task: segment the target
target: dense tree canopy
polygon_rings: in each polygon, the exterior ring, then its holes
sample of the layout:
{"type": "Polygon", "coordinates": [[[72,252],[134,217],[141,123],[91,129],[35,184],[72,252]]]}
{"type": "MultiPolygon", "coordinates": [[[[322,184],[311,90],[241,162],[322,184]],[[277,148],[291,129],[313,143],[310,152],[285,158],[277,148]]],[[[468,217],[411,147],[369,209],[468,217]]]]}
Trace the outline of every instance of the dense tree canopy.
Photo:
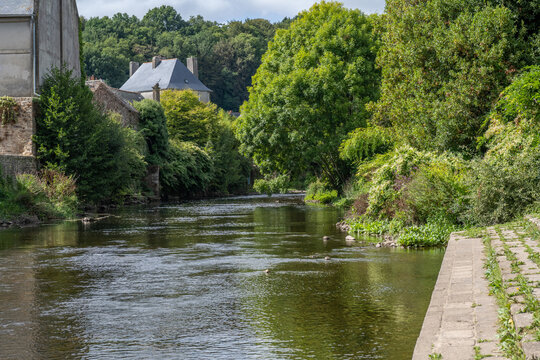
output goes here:
{"type": "Polygon", "coordinates": [[[201,81],[213,90],[212,101],[226,110],[237,111],[239,107],[247,98],[247,88],[251,83],[251,78],[260,64],[262,54],[266,51],[268,41],[273,37],[276,29],[288,26],[290,20],[286,19],[280,23],[273,24],[266,20],[260,19],[242,21],[234,21],[224,25],[205,20],[199,16],[184,20],[172,6],[163,6],[150,10],[142,19],[119,13],[111,17],[93,18],[82,21],[86,73],[104,79],[112,86],[119,87],[128,79],[129,61],[145,62],[150,61],[153,56],[159,55],[169,58],[178,58],[183,61],[190,56],[198,56],[201,81]]]}
{"type": "Polygon", "coordinates": [[[524,44],[525,26],[531,26],[526,14],[513,12],[494,1],[474,0],[445,0],[413,1],[387,0],[383,45],[377,60],[383,74],[381,98],[374,107],[374,120],[382,125],[392,125],[407,142],[422,149],[449,150],[472,153],[475,149],[477,137],[481,135],[482,125],[501,91],[507,86],[519,67],[531,60],[530,51],[524,44]]]}
{"type": "Polygon", "coordinates": [[[244,149],[264,171],[286,173],[294,176],[313,170],[324,173],[330,183],[336,187],[343,182],[343,174],[340,170],[338,148],[346,134],[359,127],[365,127],[369,115],[365,107],[366,103],[378,98],[379,74],[374,65],[378,42],[369,19],[357,10],[349,10],[334,2],[323,2],[300,14],[287,30],[279,30],[272,41],[254,78],[249,100],[242,108],[242,115],[239,120],[238,133],[244,149]]]}

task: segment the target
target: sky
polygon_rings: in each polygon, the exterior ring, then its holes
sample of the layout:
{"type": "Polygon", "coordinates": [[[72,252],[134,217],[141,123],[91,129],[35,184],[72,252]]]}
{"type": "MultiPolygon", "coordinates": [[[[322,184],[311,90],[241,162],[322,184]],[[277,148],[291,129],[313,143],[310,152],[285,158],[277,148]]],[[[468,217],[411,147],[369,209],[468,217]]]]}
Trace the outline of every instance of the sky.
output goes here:
{"type": "MultiPolygon", "coordinates": [[[[171,5],[181,14],[182,18],[187,20],[190,16],[201,15],[207,20],[216,21],[222,23],[233,20],[244,20],[248,18],[263,18],[274,22],[279,21],[286,17],[293,17],[301,11],[309,8],[318,1],[306,0],[77,0],[79,14],[87,18],[98,16],[111,16],[119,12],[137,16],[141,18],[149,9],[163,5],[171,5]]],[[[347,8],[357,8],[366,13],[383,13],[385,0],[340,0],[347,8]]]]}

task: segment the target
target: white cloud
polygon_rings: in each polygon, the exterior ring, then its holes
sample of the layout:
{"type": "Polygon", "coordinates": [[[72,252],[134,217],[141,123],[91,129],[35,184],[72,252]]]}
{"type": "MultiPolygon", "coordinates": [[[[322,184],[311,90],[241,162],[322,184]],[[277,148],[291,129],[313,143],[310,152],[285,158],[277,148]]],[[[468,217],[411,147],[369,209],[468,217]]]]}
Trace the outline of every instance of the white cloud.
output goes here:
{"type": "MultiPolygon", "coordinates": [[[[206,19],[221,22],[226,22],[232,20],[243,20],[247,18],[265,18],[275,22],[287,17],[292,17],[302,10],[310,8],[316,1],[306,0],[190,0],[78,0],[79,13],[84,17],[109,16],[119,12],[142,17],[149,9],[163,5],[171,5],[179,12],[184,19],[189,19],[190,16],[201,15],[206,19]]],[[[357,8],[366,13],[383,12],[385,0],[344,0],[343,3],[350,8],[357,8]]]]}

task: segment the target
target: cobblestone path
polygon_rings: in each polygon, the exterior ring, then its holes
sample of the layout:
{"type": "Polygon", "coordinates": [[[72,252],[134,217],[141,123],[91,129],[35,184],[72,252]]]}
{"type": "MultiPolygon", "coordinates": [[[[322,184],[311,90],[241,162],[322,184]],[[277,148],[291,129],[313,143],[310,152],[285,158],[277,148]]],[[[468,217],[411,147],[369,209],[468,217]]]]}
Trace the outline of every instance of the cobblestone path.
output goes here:
{"type": "Polygon", "coordinates": [[[464,232],[452,234],[432,297],[412,359],[452,359],[461,360],[486,358],[491,360],[510,359],[540,359],[540,219],[536,217],[529,217],[524,221],[487,228],[474,236],[468,236],[464,232]]]}

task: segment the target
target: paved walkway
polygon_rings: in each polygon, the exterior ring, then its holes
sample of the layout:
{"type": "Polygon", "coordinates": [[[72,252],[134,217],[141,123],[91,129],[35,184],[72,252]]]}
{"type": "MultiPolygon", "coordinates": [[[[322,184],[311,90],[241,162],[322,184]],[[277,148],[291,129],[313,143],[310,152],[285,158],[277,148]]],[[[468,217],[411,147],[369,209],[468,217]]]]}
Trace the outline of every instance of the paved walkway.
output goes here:
{"type": "MultiPolygon", "coordinates": [[[[450,239],[435,288],[413,356],[413,360],[427,359],[460,360],[487,358],[493,360],[508,359],[500,348],[499,331],[499,306],[494,296],[489,294],[489,283],[485,275],[486,251],[482,239],[468,237],[463,233],[453,233],[450,239]]],[[[540,237],[531,233],[539,220],[532,218],[528,224],[523,224],[488,228],[483,235],[488,237],[495,252],[502,279],[502,287],[506,293],[507,302],[511,307],[511,312],[517,335],[518,349],[524,349],[521,354],[505,354],[513,359],[540,359],[539,324],[533,320],[540,315],[540,307],[538,301],[540,294],[540,237]],[[529,295],[523,292],[525,287],[530,287],[529,295]],[[524,285],[523,280],[529,285],[524,285]]]]}

